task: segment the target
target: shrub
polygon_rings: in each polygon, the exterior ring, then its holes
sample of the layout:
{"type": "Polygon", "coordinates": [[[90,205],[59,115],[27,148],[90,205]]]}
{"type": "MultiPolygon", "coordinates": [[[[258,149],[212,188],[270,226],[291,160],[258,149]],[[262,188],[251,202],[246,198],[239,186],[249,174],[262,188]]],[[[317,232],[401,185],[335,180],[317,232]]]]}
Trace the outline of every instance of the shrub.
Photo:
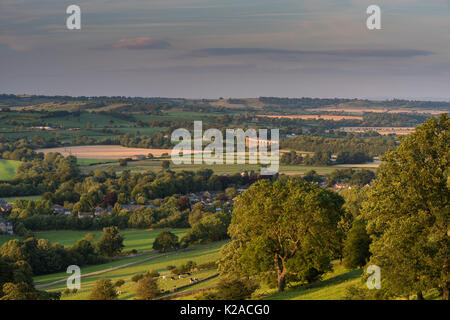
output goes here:
{"type": "Polygon", "coordinates": [[[114,287],[117,287],[118,288],[122,286],[125,282],[123,279],[120,279],[116,281],[114,285],[114,287]]]}
{"type": "Polygon", "coordinates": [[[143,278],[145,276],[142,274],[138,274],[134,275],[131,279],[133,282],[137,282],[143,278]]]}
{"type": "Polygon", "coordinates": [[[146,276],[141,279],[137,282],[136,291],[136,297],[141,300],[150,300],[155,298],[161,294],[160,290],[159,289],[155,278],[153,278],[146,276]]]}

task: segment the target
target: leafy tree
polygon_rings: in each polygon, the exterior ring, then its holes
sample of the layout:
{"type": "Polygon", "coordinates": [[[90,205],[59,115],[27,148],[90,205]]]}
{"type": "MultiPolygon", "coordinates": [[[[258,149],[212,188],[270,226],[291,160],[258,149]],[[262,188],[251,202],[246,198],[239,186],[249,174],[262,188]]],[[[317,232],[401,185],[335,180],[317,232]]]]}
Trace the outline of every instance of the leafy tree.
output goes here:
{"type": "Polygon", "coordinates": [[[151,270],[149,271],[144,275],[152,278],[158,278],[160,276],[159,272],[158,272],[155,270],[151,270]]]}
{"type": "Polygon", "coordinates": [[[33,287],[26,283],[22,282],[18,283],[13,283],[9,282],[4,284],[2,288],[3,296],[1,296],[0,300],[37,300],[38,296],[36,292],[33,287]]]}
{"type": "Polygon", "coordinates": [[[117,299],[117,293],[115,287],[112,283],[110,279],[100,279],[95,282],[94,286],[91,291],[89,297],[90,300],[113,300],[117,299]]]}
{"type": "Polygon", "coordinates": [[[155,298],[158,297],[161,293],[158,287],[156,279],[149,276],[145,276],[137,282],[136,289],[136,297],[141,300],[150,300],[155,298]]]}
{"type": "Polygon", "coordinates": [[[400,296],[419,295],[423,292],[432,288],[439,288],[443,293],[443,299],[449,299],[450,280],[449,271],[449,222],[450,206],[449,202],[450,188],[449,178],[450,158],[449,150],[450,140],[450,120],[447,114],[442,114],[437,118],[432,118],[416,128],[415,132],[402,139],[400,145],[396,150],[387,153],[379,169],[378,175],[368,194],[368,199],[363,205],[363,215],[367,222],[367,230],[372,239],[370,263],[378,265],[382,271],[382,286],[392,295],[400,296]]]}
{"type": "Polygon", "coordinates": [[[219,281],[216,288],[218,300],[243,300],[249,298],[252,294],[258,287],[258,283],[247,278],[222,277],[219,281]]]}
{"type": "Polygon", "coordinates": [[[143,278],[144,276],[144,274],[135,274],[137,275],[133,275],[131,279],[133,282],[137,282],[143,278]]]}
{"type": "Polygon", "coordinates": [[[164,231],[159,233],[155,240],[153,244],[153,249],[157,250],[161,252],[166,252],[167,250],[176,249],[178,248],[179,244],[178,236],[169,231],[164,231]]]}
{"type": "Polygon", "coordinates": [[[127,159],[119,159],[119,165],[122,166],[127,166],[127,161],[128,163],[127,159]]]}
{"type": "Polygon", "coordinates": [[[168,169],[170,168],[170,161],[168,160],[163,160],[162,163],[162,168],[167,170],[168,169]]]}
{"type": "Polygon", "coordinates": [[[366,226],[362,218],[354,221],[352,228],[350,230],[344,243],[344,263],[346,267],[351,268],[363,267],[366,263],[370,256],[369,247],[370,243],[370,239],[366,231],[366,226]]]}
{"type": "Polygon", "coordinates": [[[114,284],[114,287],[118,288],[125,284],[125,281],[122,279],[117,280],[114,284]]]}
{"type": "Polygon", "coordinates": [[[300,280],[308,280],[319,277],[323,273],[331,268],[329,260],[336,249],[336,244],[339,240],[337,225],[341,216],[343,199],[331,190],[327,190],[301,180],[288,179],[284,181],[277,181],[272,183],[266,180],[259,181],[251,186],[247,191],[240,195],[235,203],[232,220],[229,230],[230,235],[234,241],[227,245],[235,248],[239,251],[234,255],[238,259],[234,262],[240,266],[233,270],[242,270],[244,275],[275,276],[279,291],[283,291],[287,281],[300,280]]]}
{"type": "Polygon", "coordinates": [[[119,234],[119,228],[115,226],[103,228],[103,232],[101,238],[97,244],[100,254],[101,254],[107,257],[111,257],[115,256],[121,252],[124,246],[123,243],[124,238],[119,234]]]}

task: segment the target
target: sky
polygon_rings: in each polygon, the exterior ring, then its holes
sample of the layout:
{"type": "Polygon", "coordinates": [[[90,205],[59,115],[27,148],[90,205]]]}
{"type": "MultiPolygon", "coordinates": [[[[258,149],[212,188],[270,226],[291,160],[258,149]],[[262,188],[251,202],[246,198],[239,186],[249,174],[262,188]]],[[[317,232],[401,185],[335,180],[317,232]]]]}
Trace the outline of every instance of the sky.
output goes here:
{"type": "Polygon", "coordinates": [[[394,98],[450,100],[450,0],[174,0],[0,0],[0,93],[59,95],[173,97],[198,98],[279,96],[284,97],[333,97],[387,99],[394,98]],[[66,8],[73,4],[81,7],[81,30],[67,30],[66,25],[66,8]],[[374,4],[381,7],[381,30],[368,30],[366,26],[367,7],[374,4]]]}

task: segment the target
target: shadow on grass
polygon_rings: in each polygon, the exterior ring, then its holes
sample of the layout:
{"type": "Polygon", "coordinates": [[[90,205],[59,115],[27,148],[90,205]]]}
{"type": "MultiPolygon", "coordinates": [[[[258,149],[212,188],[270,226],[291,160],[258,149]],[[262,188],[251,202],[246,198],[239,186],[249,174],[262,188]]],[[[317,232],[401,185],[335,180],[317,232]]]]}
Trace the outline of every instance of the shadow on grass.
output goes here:
{"type": "Polygon", "coordinates": [[[363,273],[363,269],[359,269],[355,270],[352,270],[321,281],[316,282],[309,284],[305,284],[289,288],[287,291],[280,293],[274,293],[265,297],[265,299],[274,300],[282,300],[294,298],[298,298],[304,295],[313,293],[325,288],[328,287],[336,286],[345,282],[353,280],[359,278],[363,273]]]}

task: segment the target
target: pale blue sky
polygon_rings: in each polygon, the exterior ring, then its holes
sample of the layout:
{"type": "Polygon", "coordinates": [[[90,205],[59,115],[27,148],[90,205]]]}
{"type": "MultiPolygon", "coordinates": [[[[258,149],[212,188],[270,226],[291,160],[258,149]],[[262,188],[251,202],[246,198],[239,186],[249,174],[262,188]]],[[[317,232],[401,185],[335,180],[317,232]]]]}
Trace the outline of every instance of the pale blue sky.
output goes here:
{"type": "Polygon", "coordinates": [[[278,96],[353,97],[450,98],[450,0],[444,0],[171,0],[0,0],[0,92],[13,93],[88,95],[160,96],[193,98],[278,96]],[[82,31],[65,30],[66,7],[71,4],[80,5],[82,12],[82,31]],[[365,25],[366,9],[370,4],[378,4],[382,10],[382,31],[368,31],[365,25]]]}

